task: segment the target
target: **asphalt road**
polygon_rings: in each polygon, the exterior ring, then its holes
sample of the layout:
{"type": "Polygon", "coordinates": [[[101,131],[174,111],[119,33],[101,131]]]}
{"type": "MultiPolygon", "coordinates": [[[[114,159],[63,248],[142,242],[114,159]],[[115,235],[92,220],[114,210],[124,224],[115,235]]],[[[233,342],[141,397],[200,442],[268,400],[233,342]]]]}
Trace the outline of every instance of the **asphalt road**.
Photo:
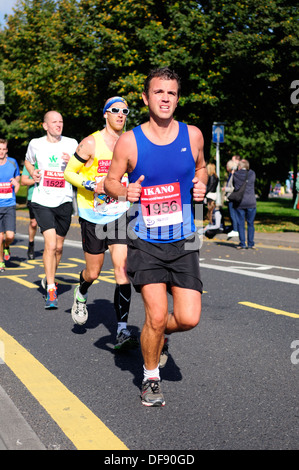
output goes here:
{"type": "MultiPolygon", "coordinates": [[[[68,450],[85,448],[89,445],[78,436],[81,425],[70,419],[73,406],[81,417],[82,426],[97,448],[121,449],[169,452],[207,450],[298,449],[298,380],[299,368],[298,249],[259,248],[255,250],[237,251],[233,244],[205,242],[201,250],[201,269],[204,286],[202,315],[199,326],[190,332],[173,335],[170,341],[170,357],[166,367],[161,371],[163,392],[166,402],[165,408],[145,408],[140,403],[139,388],[142,377],[142,358],[140,350],[117,354],[113,350],[116,328],[113,306],[114,283],[111,262],[108,254],[99,282],[91,287],[88,300],[89,320],[84,327],[73,326],[70,314],[74,288],[84,261],[80,243],[68,241],[57,275],[59,291],[59,310],[46,312],[40,280],[43,275],[41,241],[36,241],[36,260],[26,260],[27,239],[18,234],[7,269],[0,277],[2,295],[0,319],[0,345],[2,331],[4,359],[0,365],[0,384],[46,449],[68,450]],[[12,355],[4,349],[11,340],[12,355]]],[[[129,322],[131,330],[139,336],[143,323],[143,306],[140,296],[134,292],[129,322]]]]}

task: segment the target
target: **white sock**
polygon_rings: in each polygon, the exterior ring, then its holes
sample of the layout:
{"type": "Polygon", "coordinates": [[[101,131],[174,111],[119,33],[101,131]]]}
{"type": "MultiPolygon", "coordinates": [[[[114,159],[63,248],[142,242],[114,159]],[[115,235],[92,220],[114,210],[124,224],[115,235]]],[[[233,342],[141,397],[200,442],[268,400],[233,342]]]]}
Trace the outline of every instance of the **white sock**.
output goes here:
{"type": "Polygon", "coordinates": [[[160,374],[159,367],[156,368],[152,370],[147,370],[144,365],[143,367],[144,373],[144,377],[143,381],[145,381],[149,379],[158,378],[156,379],[160,380],[160,374]]]}
{"type": "Polygon", "coordinates": [[[55,283],[53,284],[49,284],[47,285],[47,289],[48,291],[52,289],[56,289],[55,283]]]}
{"type": "Polygon", "coordinates": [[[120,331],[127,328],[127,322],[118,322],[117,333],[118,335],[120,332],[120,331]]]}

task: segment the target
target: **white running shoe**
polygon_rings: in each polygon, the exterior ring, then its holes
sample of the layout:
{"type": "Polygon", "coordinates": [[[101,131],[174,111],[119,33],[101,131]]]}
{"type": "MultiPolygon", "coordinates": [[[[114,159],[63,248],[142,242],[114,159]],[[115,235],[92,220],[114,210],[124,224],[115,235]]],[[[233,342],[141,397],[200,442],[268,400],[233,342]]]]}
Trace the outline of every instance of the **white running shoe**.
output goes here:
{"type": "Polygon", "coordinates": [[[234,230],[230,231],[227,235],[227,239],[233,238],[234,237],[238,237],[239,235],[238,231],[235,231],[234,230]]]}
{"type": "Polygon", "coordinates": [[[74,295],[74,300],[71,312],[72,318],[75,324],[81,325],[85,324],[88,318],[88,311],[86,306],[87,298],[87,294],[84,298],[80,293],[79,289],[79,285],[75,288],[74,295]]]}

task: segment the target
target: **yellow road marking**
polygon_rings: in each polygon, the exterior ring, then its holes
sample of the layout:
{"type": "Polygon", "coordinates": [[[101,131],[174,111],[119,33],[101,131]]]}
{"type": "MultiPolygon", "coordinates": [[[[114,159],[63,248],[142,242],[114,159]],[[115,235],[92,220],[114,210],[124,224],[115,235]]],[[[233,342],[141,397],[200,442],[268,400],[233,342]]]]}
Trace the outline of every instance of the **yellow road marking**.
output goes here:
{"type": "Polygon", "coordinates": [[[66,436],[70,439],[78,450],[127,450],[125,444],[113,434],[99,418],[95,415],[50,372],[11,336],[7,334],[4,330],[0,328],[0,339],[3,343],[4,356],[3,360],[44,408],[62,430],[66,436]]]}
{"type": "Polygon", "coordinates": [[[258,309],[267,311],[278,315],[282,315],[294,318],[299,318],[299,314],[292,313],[277,309],[261,305],[249,302],[239,302],[239,304],[258,309]]]}
{"type": "Polygon", "coordinates": [[[115,280],[113,276],[113,274],[111,278],[102,276],[99,276],[98,279],[109,283],[115,284],[115,280]]]}
{"type": "Polygon", "coordinates": [[[27,275],[23,275],[19,274],[21,275],[1,275],[1,279],[5,278],[20,284],[28,288],[37,288],[37,285],[30,282],[24,279],[21,278],[26,277],[27,277],[27,275]]]}
{"type": "Polygon", "coordinates": [[[24,262],[17,260],[12,260],[9,262],[13,265],[16,265],[13,267],[5,267],[5,271],[15,271],[18,269],[22,269],[22,271],[27,270],[31,270],[35,267],[25,262],[24,262]]]}

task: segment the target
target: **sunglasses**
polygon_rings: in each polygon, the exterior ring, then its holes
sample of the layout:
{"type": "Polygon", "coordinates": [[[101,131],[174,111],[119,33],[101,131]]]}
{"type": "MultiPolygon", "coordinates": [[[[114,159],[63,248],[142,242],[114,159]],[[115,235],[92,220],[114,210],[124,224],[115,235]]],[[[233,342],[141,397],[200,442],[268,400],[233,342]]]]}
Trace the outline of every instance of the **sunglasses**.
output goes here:
{"type": "Polygon", "coordinates": [[[118,114],[120,112],[124,115],[128,115],[129,113],[129,109],[127,108],[119,108],[113,107],[108,109],[107,110],[107,111],[112,113],[113,114],[118,114]]]}

